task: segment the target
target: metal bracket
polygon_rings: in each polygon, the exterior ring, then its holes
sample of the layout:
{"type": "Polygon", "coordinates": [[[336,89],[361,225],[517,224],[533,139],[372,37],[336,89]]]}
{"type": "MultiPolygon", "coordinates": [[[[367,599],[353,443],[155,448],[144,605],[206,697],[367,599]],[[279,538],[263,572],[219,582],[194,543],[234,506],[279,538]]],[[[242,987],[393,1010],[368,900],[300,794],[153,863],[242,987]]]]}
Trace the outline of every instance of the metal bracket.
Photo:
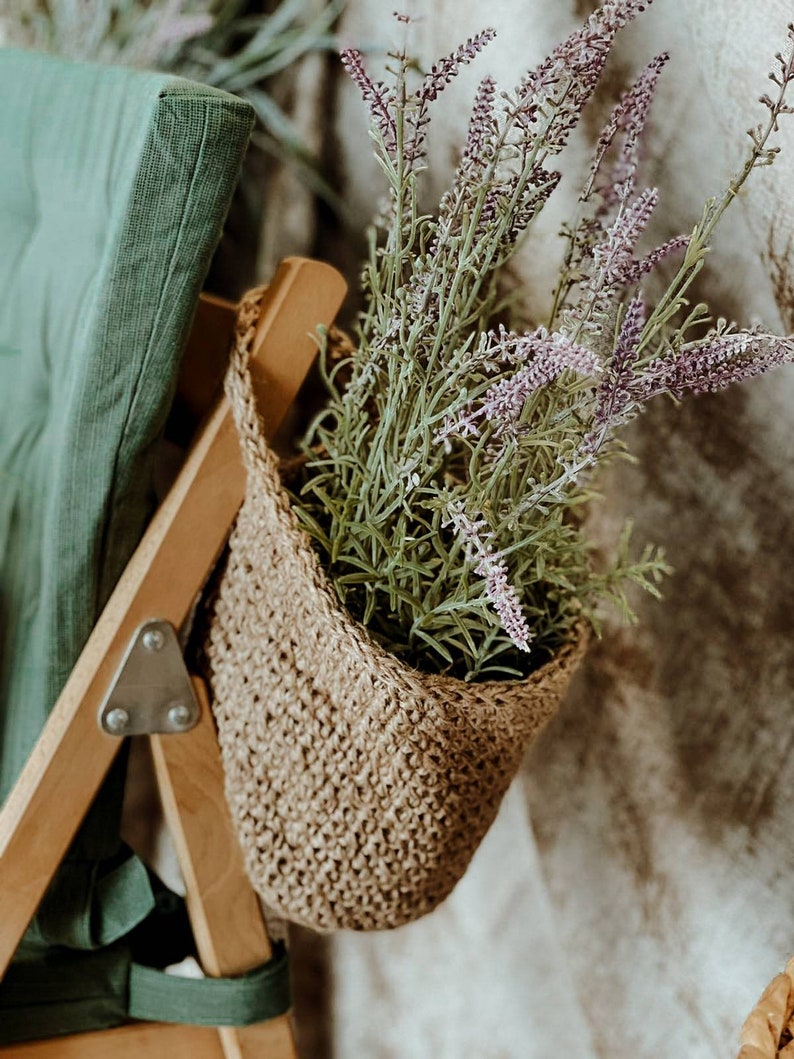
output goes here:
{"type": "Polygon", "coordinates": [[[196,725],[200,716],[200,709],[175,630],[168,621],[150,620],[141,625],[131,639],[119,669],[99,710],[99,726],[108,734],[119,737],[142,734],[186,732],[196,725]]]}

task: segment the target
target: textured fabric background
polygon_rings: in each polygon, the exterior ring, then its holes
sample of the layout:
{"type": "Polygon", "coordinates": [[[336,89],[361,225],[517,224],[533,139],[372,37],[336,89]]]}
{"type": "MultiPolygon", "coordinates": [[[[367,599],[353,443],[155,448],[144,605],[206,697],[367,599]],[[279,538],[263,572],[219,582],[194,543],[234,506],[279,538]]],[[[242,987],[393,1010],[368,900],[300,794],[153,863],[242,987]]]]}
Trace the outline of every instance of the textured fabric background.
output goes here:
{"type": "MultiPolygon", "coordinates": [[[[638,536],[663,544],[675,569],[662,603],[641,599],[638,628],[610,629],[591,654],[563,710],[531,755],[468,874],[446,905],[425,920],[390,934],[339,937],[334,943],[333,1042],[339,1059],[544,1059],[569,1054],[585,1059],[713,1059],[735,1055],[737,1028],[761,989],[794,950],[794,859],[787,840],[794,818],[789,797],[794,696],[794,574],[792,566],[794,371],[789,369],[718,396],[654,407],[630,436],[639,463],[617,469],[603,484],[606,499],[594,528],[608,542],[621,516],[634,515],[638,536]]],[[[740,156],[744,130],[762,114],[755,102],[793,11],[788,0],[658,0],[623,37],[610,70],[610,99],[640,65],[666,46],[674,53],[656,105],[650,177],[662,189],[658,237],[688,229],[740,156]]],[[[431,163],[437,191],[450,170],[476,80],[490,70],[508,87],[588,11],[586,2],[436,0],[413,8],[421,16],[416,47],[428,60],[490,23],[500,37],[437,105],[431,163]]],[[[717,308],[746,322],[761,315],[771,327],[794,329],[793,210],[794,120],[780,138],[786,150],[775,169],[758,175],[721,232],[706,288],[717,308]]],[[[340,79],[325,103],[333,118],[326,139],[350,208],[363,226],[383,186],[370,160],[360,101],[340,79]]],[[[518,276],[528,309],[543,307],[551,284],[559,213],[548,212],[545,227],[523,256],[518,276]]],[[[390,44],[392,0],[350,0],[342,31],[350,43],[390,44]]],[[[558,207],[577,192],[595,117],[568,151],[558,207]]]]}

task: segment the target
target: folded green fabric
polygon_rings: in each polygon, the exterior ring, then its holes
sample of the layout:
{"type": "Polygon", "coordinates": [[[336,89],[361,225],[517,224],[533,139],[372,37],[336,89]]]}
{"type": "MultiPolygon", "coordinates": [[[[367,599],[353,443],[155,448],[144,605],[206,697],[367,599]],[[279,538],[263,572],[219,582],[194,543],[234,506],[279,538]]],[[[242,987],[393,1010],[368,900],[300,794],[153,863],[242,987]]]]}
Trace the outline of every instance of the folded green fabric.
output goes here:
{"type": "MultiPolygon", "coordinates": [[[[153,508],[152,457],[172,398],[179,362],[199,293],[229,205],[253,122],[252,108],[230,95],[169,76],[67,62],[48,56],[0,49],[0,424],[0,797],[5,797],[25,761],[102,608],[141,535],[153,508]]],[[[151,911],[153,900],[144,872],[119,846],[118,824],[123,767],[115,769],[28,937],[27,955],[52,943],[88,950],[122,937],[151,911]]],[[[98,978],[108,980],[107,955],[96,953],[98,978]]],[[[0,1008],[8,1001],[6,983],[0,986],[0,1008]]],[[[93,956],[85,956],[80,969],[87,973],[93,956]]],[[[9,1017],[0,1013],[0,1040],[9,1017]]]]}
{"type": "Polygon", "coordinates": [[[171,400],[179,360],[199,292],[229,204],[253,120],[250,106],[227,94],[167,76],[72,63],[28,53],[0,49],[0,346],[0,707],[0,796],[4,797],[27,756],[102,607],[134,547],[152,508],[151,456],[171,400]]]}

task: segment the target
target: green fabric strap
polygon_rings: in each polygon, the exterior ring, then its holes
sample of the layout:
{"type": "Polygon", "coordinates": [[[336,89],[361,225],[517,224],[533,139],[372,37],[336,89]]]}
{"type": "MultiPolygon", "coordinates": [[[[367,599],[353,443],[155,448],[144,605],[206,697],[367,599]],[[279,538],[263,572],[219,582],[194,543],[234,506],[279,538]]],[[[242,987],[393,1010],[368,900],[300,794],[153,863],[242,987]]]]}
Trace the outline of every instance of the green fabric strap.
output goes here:
{"type": "Polygon", "coordinates": [[[208,1026],[244,1026],[274,1018],[287,1012],[291,1004],[287,954],[283,945],[274,946],[273,958],[265,964],[239,977],[194,979],[177,976],[135,963],[130,969],[128,1015],[137,1019],[208,1026]]]}
{"type": "Polygon", "coordinates": [[[282,1015],[291,1007],[287,956],[283,945],[275,946],[273,958],[267,964],[236,978],[189,979],[165,973],[129,960],[129,950],[118,944],[96,952],[71,951],[63,948],[51,951],[48,961],[19,959],[12,963],[0,987],[0,1043],[4,1048],[25,1041],[83,1032],[90,1027],[119,1025],[130,1017],[161,1022],[217,1026],[245,1026],[282,1015]]]}
{"type": "Polygon", "coordinates": [[[136,856],[128,854],[121,862],[104,870],[105,864],[81,860],[68,860],[63,863],[28,932],[28,939],[33,942],[62,945],[75,949],[90,950],[109,945],[126,935],[153,910],[155,902],[146,868],[136,856]]]}
{"type": "Polygon", "coordinates": [[[90,952],[73,951],[63,948],[51,951],[47,960],[18,958],[10,966],[0,986],[0,1044],[4,1049],[25,1041],[81,1032],[95,1026],[115,1026],[125,1020],[129,966],[129,956],[123,946],[115,945],[102,950],[90,952]]]}

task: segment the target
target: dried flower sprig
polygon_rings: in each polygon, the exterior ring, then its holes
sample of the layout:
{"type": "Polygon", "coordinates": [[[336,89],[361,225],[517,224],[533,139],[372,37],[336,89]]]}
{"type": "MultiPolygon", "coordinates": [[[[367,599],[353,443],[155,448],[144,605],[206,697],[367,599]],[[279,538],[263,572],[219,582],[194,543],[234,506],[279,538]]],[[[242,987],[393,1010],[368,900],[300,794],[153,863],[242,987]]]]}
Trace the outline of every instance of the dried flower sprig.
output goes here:
{"type": "Polygon", "coordinates": [[[656,396],[704,392],[752,377],[794,357],[794,340],[719,323],[703,336],[707,307],[688,305],[687,294],[705,259],[714,228],[753,170],[775,158],[772,142],[794,74],[794,60],[779,56],[772,77],[778,93],[762,98],[769,119],[752,133],[751,151],[722,196],[709,202],[693,231],[642,254],[637,251],[659,199],[656,188],[637,189],[641,140],[666,54],[653,59],[618,103],[604,129],[573,221],[566,229],[567,247],[547,324],[516,332],[494,322],[500,271],[556,187],[559,176],[548,163],[560,153],[598,81],[616,33],[647,5],[639,0],[609,0],[511,92],[500,94],[492,77],[480,82],[458,168],[435,216],[420,212],[418,194],[430,106],[463,64],[471,61],[494,34],[489,30],[469,40],[414,83],[405,49],[393,52],[392,86],[371,80],[357,51],[342,57],[370,112],[376,153],[389,184],[390,202],[373,229],[363,280],[366,304],[350,360],[325,371],[330,403],[308,433],[309,459],[296,511],[316,541],[341,600],[389,647],[421,666],[475,678],[524,674],[564,641],[582,617],[595,621],[600,600],[611,597],[630,615],[624,588],[630,580],[655,593],[666,563],[650,546],[632,561],[627,525],[612,569],[596,570],[581,518],[593,469],[621,449],[617,431],[656,396]],[[644,280],[677,252],[683,261],[654,305],[643,288],[644,280]]]}

